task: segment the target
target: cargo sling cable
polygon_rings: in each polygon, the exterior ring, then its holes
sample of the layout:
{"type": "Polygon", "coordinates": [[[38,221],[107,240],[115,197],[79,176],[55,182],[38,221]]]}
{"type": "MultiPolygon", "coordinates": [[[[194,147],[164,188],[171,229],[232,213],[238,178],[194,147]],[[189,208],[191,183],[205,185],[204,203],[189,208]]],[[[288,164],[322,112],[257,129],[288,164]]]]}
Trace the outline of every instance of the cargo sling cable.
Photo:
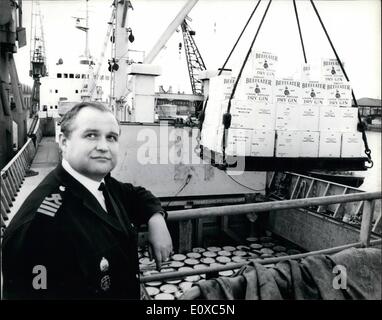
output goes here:
{"type": "MultiPolygon", "coordinates": [[[[359,122],[358,125],[358,129],[362,134],[362,138],[364,142],[365,149],[365,153],[367,157],[367,162],[371,163],[370,164],[369,169],[373,167],[373,162],[371,158],[371,151],[368,145],[367,138],[365,130],[365,124],[362,122],[360,113],[353,89],[351,89],[352,97],[354,104],[358,111],[358,118],[359,122]]],[[[318,18],[327,38],[330,45],[334,53],[343,73],[347,81],[349,82],[349,79],[342,63],[341,59],[340,59],[328,33],[315,5],[313,1],[314,0],[310,0],[310,2],[318,18]]]]}
{"type": "MultiPolygon", "coordinates": [[[[247,27],[258,7],[261,1],[262,0],[259,0],[256,5],[239,36],[225,61],[223,65],[220,69],[218,75],[219,77],[225,68],[227,66],[226,65],[240,40],[247,27]]],[[[199,116],[199,137],[200,137],[204,120],[205,116],[205,111],[208,104],[209,97],[207,96],[204,106],[199,116]]],[[[201,156],[202,158],[202,153],[203,151],[201,148],[201,156]]]]}
{"type": "Polygon", "coordinates": [[[242,65],[236,80],[234,84],[232,92],[228,102],[227,112],[223,115],[223,119],[224,131],[222,141],[222,164],[220,165],[221,169],[225,169],[227,166],[225,149],[226,149],[228,130],[231,124],[231,116],[230,112],[231,106],[231,102],[234,96],[244,68],[247,62],[251,52],[260,30],[266,15],[273,0],[270,0],[267,6],[262,18],[255,35],[253,39],[249,49],[242,65]]]}

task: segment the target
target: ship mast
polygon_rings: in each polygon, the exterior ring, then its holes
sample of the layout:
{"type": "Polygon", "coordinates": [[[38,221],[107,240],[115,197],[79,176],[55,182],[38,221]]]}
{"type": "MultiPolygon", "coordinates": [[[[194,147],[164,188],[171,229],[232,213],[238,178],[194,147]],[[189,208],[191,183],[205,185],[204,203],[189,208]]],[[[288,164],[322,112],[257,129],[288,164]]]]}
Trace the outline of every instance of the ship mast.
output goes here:
{"type": "Polygon", "coordinates": [[[79,17],[72,17],[76,19],[76,28],[80,30],[85,32],[85,48],[84,55],[80,57],[80,64],[88,65],[87,79],[84,80],[81,91],[81,97],[82,101],[89,101],[91,98],[90,89],[91,85],[94,80],[93,71],[93,67],[94,63],[93,58],[90,53],[89,46],[89,19],[88,0],[86,0],[86,7],[85,26],[80,25],[80,21],[84,19],[79,17]]]}

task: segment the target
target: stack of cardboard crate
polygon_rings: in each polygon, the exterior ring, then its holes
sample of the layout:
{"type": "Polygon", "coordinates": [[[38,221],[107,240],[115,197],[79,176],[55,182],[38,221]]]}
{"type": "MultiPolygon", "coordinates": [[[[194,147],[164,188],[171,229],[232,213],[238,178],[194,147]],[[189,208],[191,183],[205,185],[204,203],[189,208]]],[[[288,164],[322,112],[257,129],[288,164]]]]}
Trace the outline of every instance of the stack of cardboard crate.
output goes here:
{"type": "MultiPolygon", "coordinates": [[[[361,157],[362,141],[361,134],[357,132],[357,108],[351,108],[351,87],[348,82],[344,81],[342,73],[336,64],[336,60],[322,60],[322,81],[310,81],[307,75],[302,80],[290,79],[280,79],[275,76],[277,61],[277,56],[266,52],[253,54],[251,73],[242,75],[231,103],[230,113],[232,118],[226,139],[226,155],[262,157],[361,157]],[[331,75],[335,67],[336,76],[331,75]]],[[[209,98],[202,130],[202,144],[212,150],[221,153],[224,128],[222,121],[223,114],[227,112],[228,103],[236,80],[235,75],[224,75],[211,78],[209,82],[209,98]]]]}

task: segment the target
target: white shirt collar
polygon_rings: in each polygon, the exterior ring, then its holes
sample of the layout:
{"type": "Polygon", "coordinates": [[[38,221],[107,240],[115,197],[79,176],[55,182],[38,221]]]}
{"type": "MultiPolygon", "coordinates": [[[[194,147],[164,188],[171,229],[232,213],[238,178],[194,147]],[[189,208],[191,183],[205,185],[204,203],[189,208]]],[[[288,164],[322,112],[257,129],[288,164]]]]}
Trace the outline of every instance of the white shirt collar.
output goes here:
{"type": "Polygon", "coordinates": [[[67,160],[63,159],[62,160],[62,165],[64,169],[84,186],[94,195],[97,197],[100,191],[98,189],[101,183],[105,181],[103,179],[99,182],[93,180],[81,174],[71,167],[71,166],[67,160]]]}

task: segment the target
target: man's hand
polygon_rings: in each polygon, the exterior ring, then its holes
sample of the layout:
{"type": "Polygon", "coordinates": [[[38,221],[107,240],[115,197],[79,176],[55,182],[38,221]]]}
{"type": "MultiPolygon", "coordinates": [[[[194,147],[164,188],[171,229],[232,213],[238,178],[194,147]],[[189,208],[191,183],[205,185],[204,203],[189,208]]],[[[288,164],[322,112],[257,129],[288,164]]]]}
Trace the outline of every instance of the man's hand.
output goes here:
{"type": "Polygon", "coordinates": [[[172,240],[169,232],[164,218],[161,213],[156,213],[148,220],[148,230],[149,234],[148,237],[149,241],[152,246],[154,253],[154,257],[156,261],[157,268],[159,269],[162,263],[163,262],[168,260],[173,250],[172,240]]]}

